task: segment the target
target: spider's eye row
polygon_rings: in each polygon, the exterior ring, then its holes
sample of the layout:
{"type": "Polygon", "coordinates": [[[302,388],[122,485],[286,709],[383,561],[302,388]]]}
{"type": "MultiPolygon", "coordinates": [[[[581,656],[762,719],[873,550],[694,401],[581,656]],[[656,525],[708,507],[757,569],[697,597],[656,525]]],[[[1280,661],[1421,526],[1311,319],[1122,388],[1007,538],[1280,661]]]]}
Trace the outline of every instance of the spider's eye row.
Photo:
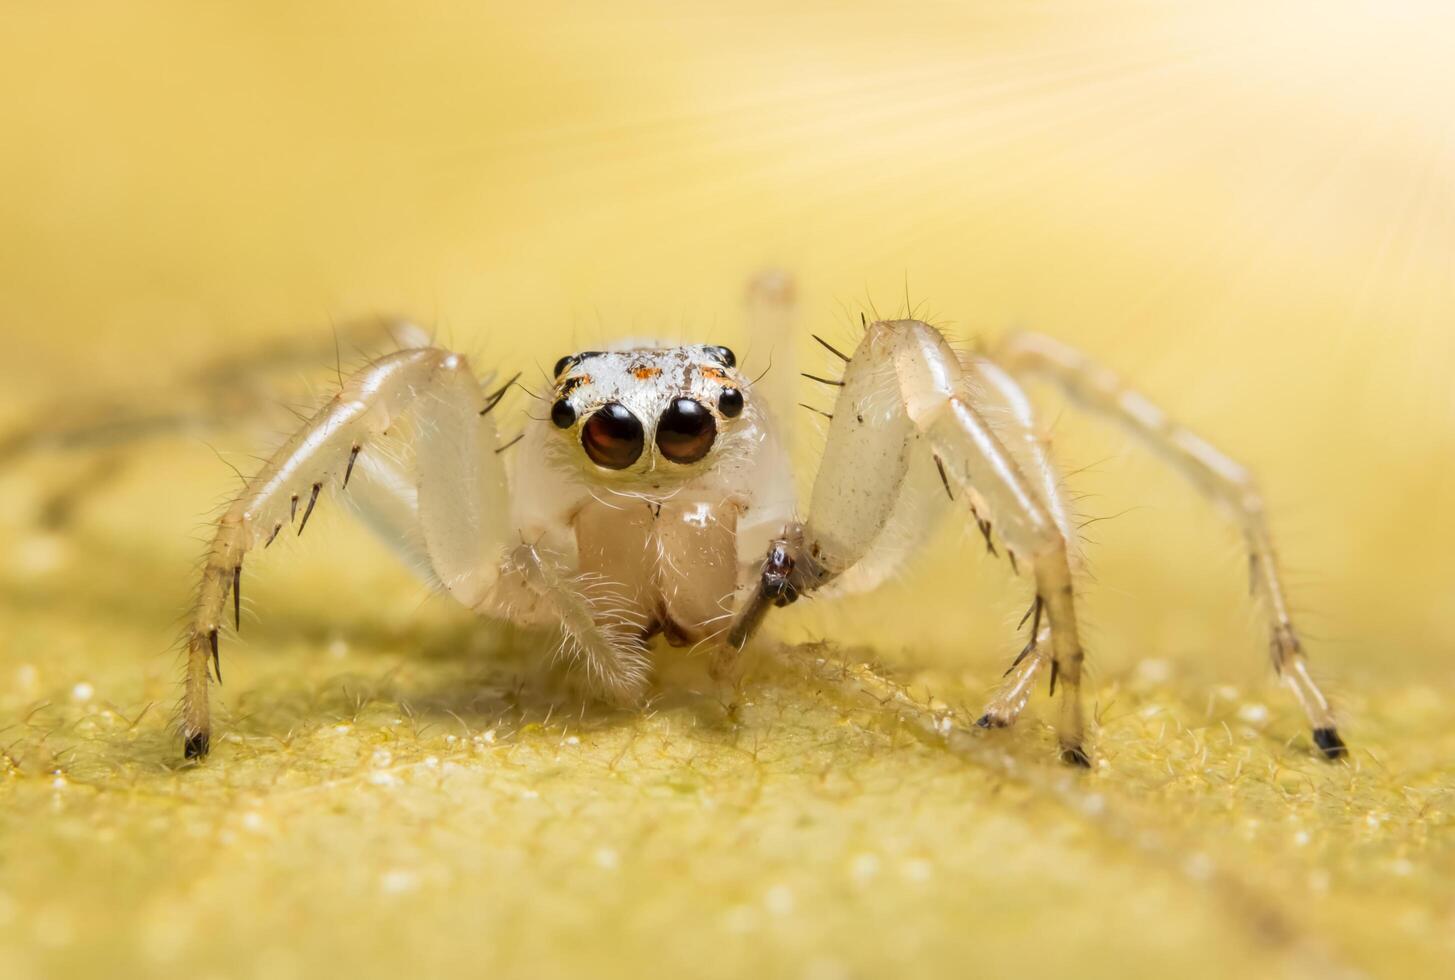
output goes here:
{"type": "Polygon", "coordinates": [[[718,409],[724,417],[734,418],[741,414],[744,406],[744,399],[742,393],[738,388],[724,388],[718,399],[718,409]]]}
{"type": "Polygon", "coordinates": [[[662,415],[657,425],[656,440],[658,448],[667,459],[682,464],[697,462],[707,455],[715,439],[716,425],[712,413],[703,405],[692,399],[681,398],[674,401],[662,415]]]}
{"type": "Polygon", "coordinates": [[[734,368],[736,365],[736,358],[734,352],[729,348],[725,346],[716,346],[709,349],[715,358],[727,368],[734,368]]]}
{"type": "Polygon", "coordinates": [[[589,458],[598,465],[610,469],[624,469],[632,465],[641,455],[644,444],[643,427],[637,417],[621,404],[613,402],[602,406],[585,423],[582,430],[582,444],[589,458]]]}
{"type": "Polygon", "coordinates": [[[567,400],[563,398],[554,403],[551,410],[551,420],[558,428],[565,429],[573,425],[576,419],[576,412],[567,400]]]}
{"type": "Polygon", "coordinates": [[[557,361],[553,369],[553,377],[559,378],[565,370],[584,360],[601,355],[603,351],[583,351],[564,356],[557,361]]]}

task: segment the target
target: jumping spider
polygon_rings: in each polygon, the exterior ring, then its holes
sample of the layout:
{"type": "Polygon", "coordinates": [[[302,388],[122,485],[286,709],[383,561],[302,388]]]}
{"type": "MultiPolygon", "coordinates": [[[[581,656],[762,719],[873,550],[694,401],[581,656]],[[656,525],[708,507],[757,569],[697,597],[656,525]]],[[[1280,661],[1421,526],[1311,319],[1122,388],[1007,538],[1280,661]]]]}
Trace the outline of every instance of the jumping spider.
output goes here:
{"type": "Polygon", "coordinates": [[[799,520],[789,459],[768,407],[726,346],[628,344],[561,357],[516,450],[504,457],[497,448],[496,411],[510,383],[487,393],[464,356],[421,341],[367,363],[250,478],[217,524],[186,633],[187,663],[181,722],[186,757],[205,757],[211,733],[208,694],[229,598],[238,617],[243,559],[292,524],[302,531],[324,491],[339,491],[369,527],[459,602],[483,615],[559,630],[562,646],[598,694],[618,704],[639,704],[649,675],[648,642],[660,633],[671,645],[706,645],[719,671],[727,668],[770,610],[806,595],[865,591],[893,574],[946,508],[958,508],[1035,580],[1029,640],[978,722],[986,728],[1012,725],[1043,666],[1061,686],[1058,734],[1063,761],[1087,767],[1081,688],[1083,656],[1069,554],[1076,538],[1067,503],[1020,379],[1052,381],[1080,406],[1120,423],[1237,519],[1247,543],[1255,589],[1269,615],[1272,664],[1307,714],[1318,750],[1329,760],[1345,754],[1329,705],[1311,677],[1289,614],[1259,496],[1246,471],[1075,350],[1040,335],[1013,335],[991,353],[956,353],[937,329],[916,319],[868,322],[852,357],[815,338],[844,364],[841,378],[808,377],[836,394],[806,516],[799,520]],[[407,459],[383,451],[379,440],[392,430],[403,433],[407,459]]]}

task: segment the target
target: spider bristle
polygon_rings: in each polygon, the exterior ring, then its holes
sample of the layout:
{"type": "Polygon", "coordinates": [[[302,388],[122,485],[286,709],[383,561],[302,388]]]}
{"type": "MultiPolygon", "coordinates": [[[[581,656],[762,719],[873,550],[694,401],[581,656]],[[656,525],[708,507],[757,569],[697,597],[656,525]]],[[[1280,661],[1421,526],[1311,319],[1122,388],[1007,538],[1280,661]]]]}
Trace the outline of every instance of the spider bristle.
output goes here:
{"type": "Polygon", "coordinates": [[[322,482],[315,482],[312,487],[310,498],[305,510],[297,532],[301,536],[315,507],[322,486],[322,482]]]}
{"type": "Polygon", "coordinates": [[[517,372],[497,390],[487,396],[485,405],[478,414],[482,416],[486,415],[492,411],[499,403],[510,388],[521,377],[521,373],[517,372]]]}
{"type": "Polygon", "coordinates": [[[219,640],[218,629],[214,627],[209,632],[208,637],[213,661],[214,671],[218,684],[221,685],[223,681],[220,669],[220,663],[219,640]]]}
{"type": "Polygon", "coordinates": [[[813,333],[812,338],[831,353],[838,357],[846,363],[850,361],[850,357],[846,355],[834,347],[821,337],[813,333]]]}
{"type": "Polygon", "coordinates": [[[942,458],[937,454],[932,454],[936,466],[945,491],[949,500],[953,502],[955,498],[951,488],[943,462],[942,458]]]}

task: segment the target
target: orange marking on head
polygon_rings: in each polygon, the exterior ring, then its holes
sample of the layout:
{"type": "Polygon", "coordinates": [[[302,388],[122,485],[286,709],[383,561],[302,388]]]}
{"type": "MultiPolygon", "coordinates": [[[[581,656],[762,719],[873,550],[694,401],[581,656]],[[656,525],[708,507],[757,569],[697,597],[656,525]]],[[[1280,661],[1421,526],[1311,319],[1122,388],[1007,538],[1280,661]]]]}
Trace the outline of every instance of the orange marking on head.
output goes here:
{"type": "Polygon", "coordinates": [[[644,381],[649,380],[661,374],[661,369],[657,367],[645,365],[640,365],[632,368],[632,374],[636,379],[644,381]]]}
{"type": "Polygon", "coordinates": [[[725,382],[729,380],[726,374],[718,368],[706,366],[702,366],[698,368],[699,373],[705,378],[712,381],[725,382]]]}

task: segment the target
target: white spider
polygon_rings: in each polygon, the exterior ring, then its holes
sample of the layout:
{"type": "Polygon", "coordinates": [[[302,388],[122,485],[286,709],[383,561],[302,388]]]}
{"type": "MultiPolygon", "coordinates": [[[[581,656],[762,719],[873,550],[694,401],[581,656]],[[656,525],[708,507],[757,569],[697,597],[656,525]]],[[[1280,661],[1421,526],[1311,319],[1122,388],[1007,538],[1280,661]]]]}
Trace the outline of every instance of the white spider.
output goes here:
{"type": "Polygon", "coordinates": [[[582,668],[597,693],[619,704],[638,703],[648,680],[647,644],[659,634],[674,646],[709,644],[717,670],[726,669],[770,609],[809,594],[845,594],[874,587],[912,556],[944,510],[958,506],[1035,581],[1030,639],[978,722],[986,728],[1012,725],[1044,665],[1062,685],[1058,731],[1064,761],[1088,766],[1080,688],[1083,659],[1070,561],[1076,539],[1059,479],[1017,378],[1036,376],[1058,384],[1076,404],[1120,422],[1234,516],[1247,539],[1254,584],[1269,614],[1273,665],[1308,715],[1318,750],[1330,760],[1345,754],[1327,702],[1311,678],[1289,615],[1260,501],[1247,472],[1080,354],[1046,337],[1017,334],[990,354],[957,354],[933,326],[909,319],[868,323],[852,357],[821,344],[845,362],[841,378],[807,378],[838,390],[805,518],[799,520],[789,461],[768,406],[725,346],[628,344],[561,357],[543,402],[550,411],[527,423],[520,445],[506,457],[497,450],[495,411],[510,384],[487,394],[463,355],[423,343],[379,357],[342,382],[341,390],[251,477],[217,524],[186,638],[188,657],[181,723],[186,757],[206,756],[211,732],[208,696],[229,594],[237,614],[244,556],[296,521],[300,533],[324,490],[338,490],[371,528],[456,600],[483,615],[560,629],[562,651],[582,668]],[[405,435],[408,459],[385,453],[379,439],[392,431],[405,435]]]}

